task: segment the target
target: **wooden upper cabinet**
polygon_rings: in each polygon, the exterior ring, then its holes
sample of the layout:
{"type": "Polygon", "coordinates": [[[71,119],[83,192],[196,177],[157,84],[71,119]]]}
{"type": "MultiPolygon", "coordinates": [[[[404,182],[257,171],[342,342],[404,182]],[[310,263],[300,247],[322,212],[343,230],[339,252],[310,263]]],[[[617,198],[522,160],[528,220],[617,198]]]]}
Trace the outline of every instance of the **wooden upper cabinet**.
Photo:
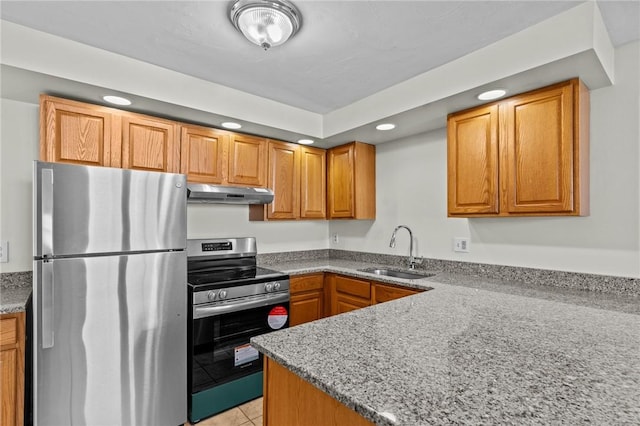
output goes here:
{"type": "Polygon", "coordinates": [[[109,108],[43,95],[40,96],[40,159],[44,161],[73,163],[82,165],[111,166],[111,145],[114,137],[119,137],[119,117],[115,116],[109,108]]]}
{"type": "Polygon", "coordinates": [[[221,184],[226,181],[226,164],[229,134],[227,132],[205,127],[190,125],[181,125],[180,152],[180,173],[187,174],[187,181],[192,182],[214,184],[221,184]]]}
{"type": "Polygon", "coordinates": [[[589,94],[587,89],[577,78],[569,81],[519,95],[486,106],[448,115],[448,216],[533,216],[556,215],[588,215],[589,149],[589,94]]]}
{"type": "Polygon", "coordinates": [[[375,219],[376,200],[375,195],[375,146],[353,141],[352,143],[333,148],[328,151],[328,218],[375,219]]]}
{"type": "Polygon", "coordinates": [[[170,121],[134,114],[124,114],[122,118],[122,144],[121,148],[122,156],[122,162],[119,166],[123,168],[151,171],[179,173],[180,169],[179,158],[180,154],[178,136],[179,124],[170,121]]]}
{"type": "Polygon", "coordinates": [[[490,213],[497,214],[499,209],[498,192],[498,105],[493,105],[448,117],[448,208],[450,214],[479,213],[490,213]]]}
{"type": "Polygon", "coordinates": [[[268,140],[268,171],[267,186],[274,191],[274,199],[272,203],[264,206],[260,205],[250,205],[250,220],[287,220],[310,219],[326,219],[326,150],[307,147],[291,143],[268,140]]]}
{"type": "Polygon", "coordinates": [[[268,145],[268,181],[267,186],[274,191],[274,201],[266,206],[268,219],[294,219],[299,218],[300,192],[300,153],[298,145],[290,143],[269,140],[268,145]]]}
{"type": "Polygon", "coordinates": [[[254,187],[265,187],[267,179],[266,177],[267,155],[267,139],[232,133],[229,140],[228,183],[230,184],[256,186],[254,187]]]}
{"type": "Polygon", "coordinates": [[[326,200],[327,196],[326,185],[326,151],[323,149],[301,146],[300,149],[301,165],[300,178],[300,217],[304,219],[326,219],[326,200]]]}
{"type": "Polygon", "coordinates": [[[505,125],[506,129],[503,146],[505,159],[502,163],[501,174],[506,177],[504,199],[504,210],[510,213],[547,212],[570,212],[574,211],[573,188],[574,131],[573,126],[573,85],[566,85],[513,98],[504,104],[505,125]]]}

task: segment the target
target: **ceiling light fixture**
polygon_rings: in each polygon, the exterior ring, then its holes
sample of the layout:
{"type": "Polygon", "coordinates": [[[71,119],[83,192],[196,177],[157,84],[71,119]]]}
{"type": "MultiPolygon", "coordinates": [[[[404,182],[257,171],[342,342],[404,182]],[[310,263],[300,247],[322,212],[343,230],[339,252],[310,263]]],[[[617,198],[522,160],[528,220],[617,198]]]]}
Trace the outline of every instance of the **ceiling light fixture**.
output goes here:
{"type": "Polygon", "coordinates": [[[239,129],[243,126],[241,124],[233,122],[225,122],[221,123],[222,127],[229,129],[239,129]]]}
{"type": "Polygon", "coordinates": [[[103,95],[103,100],[112,104],[125,106],[127,105],[131,105],[132,103],[131,101],[125,98],[117,96],[108,95],[104,96],[103,95]]]}
{"type": "Polygon", "coordinates": [[[300,144],[306,145],[310,145],[314,143],[314,141],[310,139],[299,139],[298,142],[300,144]]]}
{"type": "Polygon", "coordinates": [[[383,131],[390,130],[394,129],[396,127],[395,124],[389,123],[384,123],[376,126],[376,129],[379,130],[383,131]]]}
{"type": "Polygon", "coordinates": [[[234,26],[251,42],[262,47],[265,51],[272,47],[278,46],[284,43],[298,32],[302,23],[302,16],[293,4],[285,0],[237,0],[232,5],[229,11],[229,17],[234,26]]]}
{"type": "Polygon", "coordinates": [[[477,96],[477,99],[482,100],[491,100],[496,99],[502,97],[506,94],[506,90],[502,89],[497,89],[488,91],[482,93],[477,96]]]}

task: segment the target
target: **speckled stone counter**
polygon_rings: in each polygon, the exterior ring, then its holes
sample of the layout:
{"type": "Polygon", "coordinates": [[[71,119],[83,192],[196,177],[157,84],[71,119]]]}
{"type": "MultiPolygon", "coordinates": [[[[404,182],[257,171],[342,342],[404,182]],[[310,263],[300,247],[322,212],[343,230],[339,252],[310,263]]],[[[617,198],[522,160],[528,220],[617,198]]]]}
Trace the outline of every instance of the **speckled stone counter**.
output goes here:
{"type": "Polygon", "coordinates": [[[0,314],[20,312],[25,311],[27,302],[32,290],[32,272],[17,272],[15,273],[4,273],[0,274],[0,314]]]}
{"type": "Polygon", "coordinates": [[[640,311],[637,298],[565,289],[523,286],[519,284],[446,273],[419,280],[389,279],[357,271],[371,264],[330,259],[285,262],[268,266],[292,274],[323,271],[343,273],[420,288],[431,287],[431,291],[253,338],[251,343],[268,356],[373,422],[382,425],[474,424],[640,424],[640,311]]]}

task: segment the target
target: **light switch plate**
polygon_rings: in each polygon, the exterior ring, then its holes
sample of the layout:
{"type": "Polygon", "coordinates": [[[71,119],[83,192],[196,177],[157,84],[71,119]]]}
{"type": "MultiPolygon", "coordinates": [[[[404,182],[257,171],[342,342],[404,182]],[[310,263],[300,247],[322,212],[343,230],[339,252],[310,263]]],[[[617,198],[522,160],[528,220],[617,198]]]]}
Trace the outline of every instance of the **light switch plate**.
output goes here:
{"type": "Polygon", "coordinates": [[[453,239],[453,251],[455,252],[459,252],[468,253],[469,251],[469,238],[462,238],[458,237],[453,239]]]}
{"type": "Polygon", "coordinates": [[[0,263],[7,263],[9,254],[8,249],[8,241],[6,240],[0,240],[0,263]]]}

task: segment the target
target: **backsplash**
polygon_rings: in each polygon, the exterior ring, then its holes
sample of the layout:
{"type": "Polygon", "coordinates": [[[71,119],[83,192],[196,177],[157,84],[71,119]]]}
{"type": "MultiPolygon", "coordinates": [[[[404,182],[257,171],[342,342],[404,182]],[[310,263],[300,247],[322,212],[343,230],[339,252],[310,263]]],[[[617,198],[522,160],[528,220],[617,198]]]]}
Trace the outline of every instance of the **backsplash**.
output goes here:
{"type": "MultiPolygon", "coordinates": [[[[438,271],[510,281],[518,281],[530,285],[538,285],[583,290],[633,296],[640,296],[640,279],[540,269],[499,265],[432,259],[427,258],[416,268],[429,271],[438,271]]],[[[274,253],[258,255],[258,261],[263,264],[302,260],[320,259],[324,258],[350,260],[382,265],[395,266],[401,268],[407,268],[407,256],[402,256],[352,251],[332,249],[307,251],[274,253]]]]}
{"type": "Polygon", "coordinates": [[[31,271],[27,271],[25,272],[18,272],[0,273],[0,288],[4,289],[8,289],[24,287],[32,287],[32,275],[33,275],[31,271]]]}

